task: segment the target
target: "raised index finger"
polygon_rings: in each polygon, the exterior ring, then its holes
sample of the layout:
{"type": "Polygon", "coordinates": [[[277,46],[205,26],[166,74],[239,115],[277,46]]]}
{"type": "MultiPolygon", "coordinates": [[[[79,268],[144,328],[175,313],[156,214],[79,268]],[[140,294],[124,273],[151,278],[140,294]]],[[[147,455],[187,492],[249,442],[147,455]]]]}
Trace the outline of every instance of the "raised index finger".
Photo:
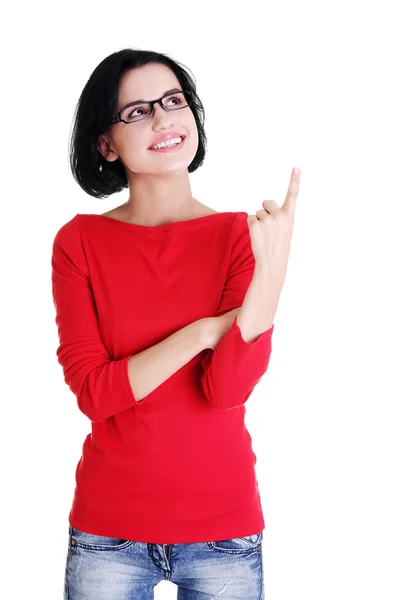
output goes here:
{"type": "Polygon", "coordinates": [[[281,208],[294,216],[295,207],[299,189],[300,175],[300,168],[297,173],[295,167],[292,171],[288,191],[284,202],[281,208]]]}

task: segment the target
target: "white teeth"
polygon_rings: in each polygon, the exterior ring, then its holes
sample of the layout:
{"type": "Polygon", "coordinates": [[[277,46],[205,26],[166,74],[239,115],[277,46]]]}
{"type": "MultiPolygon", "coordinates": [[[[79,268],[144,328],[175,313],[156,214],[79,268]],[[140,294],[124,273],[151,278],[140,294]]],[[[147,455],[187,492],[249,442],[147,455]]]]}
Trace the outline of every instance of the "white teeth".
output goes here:
{"type": "Polygon", "coordinates": [[[157,149],[159,148],[171,146],[181,142],[183,138],[181,137],[176,137],[176,138],[165,141],[155,145],[151,146],[152,149],[157,149]]]}

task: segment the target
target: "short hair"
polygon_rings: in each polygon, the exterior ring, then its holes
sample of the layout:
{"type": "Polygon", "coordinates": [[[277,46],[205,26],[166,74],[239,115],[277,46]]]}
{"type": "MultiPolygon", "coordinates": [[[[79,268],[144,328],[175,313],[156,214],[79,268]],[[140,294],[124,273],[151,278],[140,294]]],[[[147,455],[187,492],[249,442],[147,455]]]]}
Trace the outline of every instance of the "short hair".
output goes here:
{"type": "Polygon", "coordinates": [[[166,64],[176,76],[183,90],[190,91],[194,100],[190,107],[197,125],[199,142],[196,154],[188,167],[189,173],[193,172],[203,164],[207,146],[206,134],[204,128],[205,112],[204,107],[196,92],[195,78],[189,73],[189,69],[166,54],[153,51],[136,49],[128,47],[113,53],[106,57],[93,71],[81,93],[75,110],[73,124],[69,144],[69,161],[73,176],[82,189],[90,195],[99,198],[105,198],[128,187],[128,181],[124,165],[119,159],[111,162],[105,160],[98,148],[98,136],[108,130],[110,120],[117,112],[120,81],[126,72],[150,63],[166,64]]]}

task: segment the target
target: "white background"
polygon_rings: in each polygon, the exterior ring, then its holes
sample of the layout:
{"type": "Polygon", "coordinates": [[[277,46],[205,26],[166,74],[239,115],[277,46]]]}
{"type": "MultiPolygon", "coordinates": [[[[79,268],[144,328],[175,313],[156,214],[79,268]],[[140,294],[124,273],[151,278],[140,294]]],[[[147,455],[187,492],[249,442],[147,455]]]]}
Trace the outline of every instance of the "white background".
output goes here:
{"type": "MultiPolygon", "coordinates": [[[[109,54],[126,46],[165,52],[191,69],[206,111],[205,125],[209,150],[203,167],[190,175],[193,195],[214,210],[256,212],[266,198],[283,204],[293,166],[302,170],[288,270],[275,321],[272,354],[268,371],[248,401],[246,423],[252,437],[266,526],[263,545],[266,596],[268,600],[400,599],[399,382],[399,260],[400,256],[399,161],[399,36],[394,2],[244,2],[163,2],[20,3],[3,11],[1,123],[2,207],[2,431],[2,598],[61,600],[75,469],[91,422],[79,411],[73,394],[66,385],[55,353],[58,342],[51,288],[51,246],[56,231],[77,213],[102,213],[127,200],[128,190],[102,201],[86,195],[73,180],[68,164],[67,146],[73,114],[80,93],[95,66],[109,54]]],[[[176,585],[164,581],[155,588],[155,599],[176,598],[176,585]]]]}

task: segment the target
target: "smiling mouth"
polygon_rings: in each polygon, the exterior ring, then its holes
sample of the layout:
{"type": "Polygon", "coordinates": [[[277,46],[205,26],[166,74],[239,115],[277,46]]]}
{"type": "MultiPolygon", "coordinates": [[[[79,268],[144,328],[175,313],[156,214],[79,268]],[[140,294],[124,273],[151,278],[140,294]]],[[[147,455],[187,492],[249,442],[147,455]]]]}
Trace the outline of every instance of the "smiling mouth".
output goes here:
{"type": "Polygon", "coordinates": [[[151,147],[147,148],[151,151],[159,152],[178,149],[183,146],[184,143],[186,139],[186,135],[175,136],[181,138],[181,140],[179,143],[171,145],[163,146],[159,148],[155,148],[151,147]]]}

